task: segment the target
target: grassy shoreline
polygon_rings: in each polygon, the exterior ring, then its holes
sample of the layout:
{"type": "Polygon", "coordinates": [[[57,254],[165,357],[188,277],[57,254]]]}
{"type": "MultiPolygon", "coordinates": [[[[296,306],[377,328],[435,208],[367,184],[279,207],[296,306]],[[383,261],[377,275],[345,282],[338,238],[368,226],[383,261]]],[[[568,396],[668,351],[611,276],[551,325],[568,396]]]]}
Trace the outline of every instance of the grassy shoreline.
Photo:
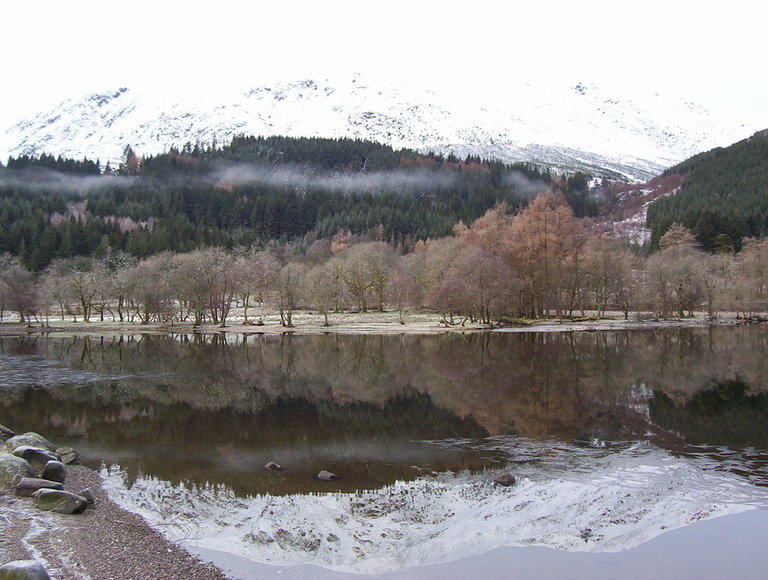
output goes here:
{"type": "Polygon", "coordinates": [[[668,319],[640,318],[632,315],[627,319],[620,313],[608,313],[600,318],[588,314],[583,317],[518,320],[502,326],[492,326],[469,322],[445,324],[438,313],[411,313],[405,317],[405,322],[401,323],[399,314],[395,311],[356,313],[334,313],[329,315],[329,325],[325,325],[322,315],[305,311],[293,314],[293,327],[281,326],[278,312],[266,312],[257,316],[250,316],[246,323],[238,312],[230,317],[226,326],[207,324],[196,326],[191,322],[157,323],[142,324],[138,322],[103,320],[93,320],[86,322],[79,320],[52,318],[45,324],[35,323],[31,325],[13,320],[0,322],[0,335],[39,334],[217,334],[271,335],[290,334],[298,335],[321,334],[426,334],[464,332],[574,332],[610,330],[636,330],[654,328],[720,326],[747,323],[734,313],[724,313],[712,320],[703,313],[697,313],[692,317],[668,319]]]}

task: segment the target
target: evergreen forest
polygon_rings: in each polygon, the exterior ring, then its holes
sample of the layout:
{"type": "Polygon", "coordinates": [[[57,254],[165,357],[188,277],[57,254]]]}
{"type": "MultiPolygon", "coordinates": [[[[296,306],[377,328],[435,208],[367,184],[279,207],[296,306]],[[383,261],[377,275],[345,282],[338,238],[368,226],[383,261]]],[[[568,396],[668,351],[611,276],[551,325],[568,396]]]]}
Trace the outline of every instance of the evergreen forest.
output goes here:
{"type": "Polygon", "coordinates": [[[652,229],[652,247],[657,248],[660,239],[673,223],[684,224],[695,236],[704,251],[720,251],[741,250],[743,238],[764,238],[768,232],[768,129],[726,148],[717,148],[695,156],[667,170],[664,175],[678,174],[683,177],[682,186],[676,194],[656,201],[648,207],[647,223],[652,229]]]}
{"type": "Polygon", "coordinates": [[[165,251],[182,252],[213,246],[228,248],[310,244],[315,239],[351,234],[387,242],[408,252],[417,241],[448,236],[458,222],[470,223],[499,202],[518,209],[536,194],[546,190],[560,191],[579,217],[597,214],[597,207],[588,194],[589,175],[556,176],[530,165],[417,153],[362,140],[236,136],[228,145],[188,145],[158,155],[140,158],[128,146],[118,168],[87,159],[79,161],[48,155],[11,157],[0,171],[0,252],[16,256],[26,268],[39,273],[58,257],[102,256],[118,250],[140,259],[165,251]]]}

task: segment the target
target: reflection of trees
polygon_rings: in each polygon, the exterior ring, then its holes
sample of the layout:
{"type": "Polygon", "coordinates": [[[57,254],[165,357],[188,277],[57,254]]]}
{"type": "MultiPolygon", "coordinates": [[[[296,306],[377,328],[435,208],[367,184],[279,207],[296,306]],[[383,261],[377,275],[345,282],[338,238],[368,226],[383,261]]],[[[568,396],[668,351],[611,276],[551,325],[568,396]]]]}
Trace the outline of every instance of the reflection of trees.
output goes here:
{"type": "MultiPolygon", "coordinates": [[[[643,416],[651,390],[663,393],[680,405],[706,386],[740,376],[748,385],[766,385],[768,335],[762,327],[712,328],[582,333],[477,333],[428,336],[339,335],[293,336],[203,334],[84,337],[31,337],[4,340],[3,353],[38,354],[45,358],[65,361],[68,367],[127,376],[118,382],[120,400],[154,407],[181,403],[193,409],[220,410],[230,417],[258,413],[276,401],[301,398],[330,408],[361,403],[382,407],[401,394],[416,393],[428,395],[433,404],[459,418],[470,417],[490,434],[516,433],[532,436],[554,436],[567,438],[599,431],[607,436],[632,437],[644,431],[643,416]]],[[[114,388],[92,388],[89,396],[105,405],[118,395],[114,388]]]]}
{"type": "Polygon", "coordinates": [[[665,393],[656,391],[650,403],[650,413],[654,422],[666,428],[682,434],[689,443],[768,447],[768,393],[762,392],[748,395],[749,385],[737,379],[717,383],[706,389],[697,393],[684,402],[677,404],[665,393]]]}
{"type": "Polygon", "coordinates": [[[350,439],[394,439],[417,440],[442,438],[485,437],[488,433],[470,418],[459,418],[449,411],[435,406],[428,395],[412,392],[395,395],[380,404],[357,402],[339,405],[327,400],[311,401],[303,397],[279,398],[263,402],[261,409],[254,413],[224,409],[199,409],[185,403],[158,403],[144,397],[128,398],[117,383],[99,383],[88,386],[59,386],[64,393],[28,388],[10,404],[3,406],[20,425],[35,425],[55,435],[83,435],[108,447],[118,447],[128,444],[135,446],[154,446],[204,449],[211,446],[230,445],[242,447],[288,445],[310,439],[316,442],[350,439]]]}

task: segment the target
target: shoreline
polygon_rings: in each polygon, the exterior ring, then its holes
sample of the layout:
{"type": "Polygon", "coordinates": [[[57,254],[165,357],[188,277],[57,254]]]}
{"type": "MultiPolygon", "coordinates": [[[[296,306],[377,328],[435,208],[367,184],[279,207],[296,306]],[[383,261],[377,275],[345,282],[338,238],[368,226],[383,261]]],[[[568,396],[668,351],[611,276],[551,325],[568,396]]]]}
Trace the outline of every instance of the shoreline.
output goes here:
{"type": "Polygon", "coordinates": [[[83,465],[68,465],[65,487],[69,492],[89,488],[95,499],[95,505],[76,515],[66,515],[41,511],[34,507],[29,498],[19,497],[8,491],[0,491],[0,565],[16,560],[34,559],[41,563],[52,577],[61,580],[67,579],[110,578],[125,580],[145,580],[153,578],[183,578],[193,580],[224,580],[228,578],[218,567],[201,559],[179,545],[170,541],[138,514],[123,509],[110,499],[97,472],[83,465]]]}
{"type": "Polygon", "coordinates": [[[81,321],[50,319],[47,325],[21,323],[17,321],[0,322],[0,336],[37,335],[41,334],[76,335],[197,334],[273,335],[364,334],[425,334],[495,332],[510,333],[565,332],[584,332],[670,328],[714,327],[754,323],[731,313],[724,313],[712,320],[700,312],[690,318],[655,319],[625,318],[617,313],[608,313],[602,318],[591,316],[567,319],[556,318],[528,320],[503,326],[492,326],[474,323],[447,325],[441,322],[440,315],[432,313],[419,313],[408,317],[404,324],[400,323],[397,311],[332,314],[330,326],[324,326],[322,316],[307,312],[294,314],[294,325],[290,327],[281,326],[278,315],[274,313],[263,315],[261,323],[245,322],[238,316],[231,317],[227,325],[209,324],[194,326],[191,322],[142,324],[134,322],[104,321],[81,321]]]}

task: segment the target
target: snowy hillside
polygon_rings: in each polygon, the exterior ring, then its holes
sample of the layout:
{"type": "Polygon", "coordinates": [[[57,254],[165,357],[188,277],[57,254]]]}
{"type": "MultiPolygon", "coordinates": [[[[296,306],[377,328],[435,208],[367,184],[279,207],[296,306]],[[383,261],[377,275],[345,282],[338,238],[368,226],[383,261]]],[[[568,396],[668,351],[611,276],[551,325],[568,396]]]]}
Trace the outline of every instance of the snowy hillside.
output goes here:
{"type": "Polygon", "coordinates": [[[504,109],[484,107],[482,94],[474,102],[412,86],[377,83],[357,73],[344,79],[307,79],[238,91],[221,91],[214,97],[196,94],[166,95],[124,88],[62,102],[57,108],[28,117],[0,132],[0,160],[12,155],[43,153],[118,162],[127,144],[140,154],[155,154],[186,143],[224,143],[237,134],[360,138],[423,151],[453,153],[462,158],[468,154],[511,162],[526,161],[562,169],[579,169],[643,180],[692,155],[716,146],[728,145],[762,128],[743,120],[734,120],[685,101],[653,94],[621,96],[584,83],[546,87],[521,84],[503,98],[504,109]]]}

